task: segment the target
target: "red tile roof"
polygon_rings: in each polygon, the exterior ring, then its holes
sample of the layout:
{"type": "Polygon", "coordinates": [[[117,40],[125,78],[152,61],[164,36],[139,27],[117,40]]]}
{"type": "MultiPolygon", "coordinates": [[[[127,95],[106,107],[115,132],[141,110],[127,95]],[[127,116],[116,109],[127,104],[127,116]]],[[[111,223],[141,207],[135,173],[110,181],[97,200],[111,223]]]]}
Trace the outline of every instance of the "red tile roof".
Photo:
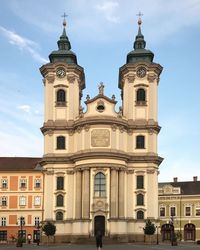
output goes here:
{"type": "Polygon", "coordinates": [[[38,164],[41,160],[41,158],[22,157],[0,157],[0,171],[31,171],[35,169],[38,164]]]}

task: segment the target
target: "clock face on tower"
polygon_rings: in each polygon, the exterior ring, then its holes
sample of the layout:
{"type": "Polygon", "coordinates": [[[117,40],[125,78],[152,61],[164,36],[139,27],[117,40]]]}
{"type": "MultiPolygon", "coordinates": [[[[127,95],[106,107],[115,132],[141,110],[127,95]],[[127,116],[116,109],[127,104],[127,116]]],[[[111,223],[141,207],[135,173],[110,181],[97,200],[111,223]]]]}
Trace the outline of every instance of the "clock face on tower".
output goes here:
{"type": "Polygon", "coordinates": [[[145,77],[146,73],[146,69],[144,67],[140,67],[140,69],[139,67],[136,73],[139,78],[141,78],[145,77]]]}
{"type": "Polygon", "coordinates": [[[58,68],[56,72],[57,77],[62,78],[66,76],[66,72],[64,68],[58,68]]]}

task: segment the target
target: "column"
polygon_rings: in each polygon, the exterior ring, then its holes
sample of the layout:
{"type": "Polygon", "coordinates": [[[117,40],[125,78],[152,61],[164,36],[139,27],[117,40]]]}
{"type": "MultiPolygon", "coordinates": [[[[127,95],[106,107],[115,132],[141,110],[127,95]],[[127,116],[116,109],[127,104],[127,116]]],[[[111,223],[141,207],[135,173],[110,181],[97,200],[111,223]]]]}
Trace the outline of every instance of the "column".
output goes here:
{"type": "Polygon", "coordinates": [[[75,217],[76,219],[80,219],[82,214],[82,191],[81,193],[82,185],[82,174],[81,170],[77,170],[76,175],[76,196],[75,211],[75,217]]]}
{"type": "Polygon", "coordinates": [[[88,169],[84,169],[83,172],[83,188],[82,192],[83,204],[83,218],[88,219],[89,219],[90,215],[90,174],[89,167],[88,169]]]}
{"type": "Polygon", "coordinates": [[[125,192],[124,194],[125,189],[125,185],[124,181],[125,177],[125,171],[122,169],[120,169],[119,172],[119,200],[118,198],[119,202],[119,218],[124,218],[125,216],[125,203],[124,205],[125,199],[124,201],[125,197],[125,192]]]}
{"type": "Polygon", "coordinates": [[[111,168],[111,173],[110,190],[110,217],[112,218],[116,218],[118,215],[118,172],[116,168],[111,168]]]}

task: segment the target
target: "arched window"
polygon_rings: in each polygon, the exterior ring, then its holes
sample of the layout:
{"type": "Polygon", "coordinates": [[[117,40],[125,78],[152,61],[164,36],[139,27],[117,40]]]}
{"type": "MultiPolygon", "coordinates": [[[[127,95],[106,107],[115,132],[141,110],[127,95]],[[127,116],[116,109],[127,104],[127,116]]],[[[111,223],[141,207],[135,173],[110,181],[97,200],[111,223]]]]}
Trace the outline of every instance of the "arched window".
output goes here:
{"type": "Polygon", "coordinates": [[[63,213],[61,212],[57,212],[56,215],[56,220],[63,220],[63,213]]]}
{"type": "Polygon", "coordinates": [[[138,211],[137,212],[137,219],[144,219],[144,212],[140,210],[138,211]]]}
{"type": "Polygon", "coordinates": [[[138,194],[137,197],[137,205],[144,205],[144,195],[142,194],[138,194]]]}
{"type": "Polygon", "coordinates": [[[100,172],[95,175],[94,184],[94,192],[96,197],[101,197],[106,196],[106,180],[105,175],[101,172],[100,172]]]}
{"type": "Polygon", "coordinates": [[[138,102],[145,102],[146,100],[146,93],[144,89],[143,88],[139,88],[137,91],[136,97],[137,95],[136,100],[138,102]]]}
{"type": "Polygon", "coordinates": [[[138,135],[136,138],[136,148],[139,149],[144,149],[145,147],[145,137],[142,135],[138,135]]]}
{"type": "Polygon", "coordinates": [[[56,206],[59,206],[57,207],[63,206],[63,195],[59,194],[58,196],[57,194],[56,201],[56,206]]]}
{"type": "Polygon", "coordinates": [[[65,90],[61,89],[60,88],[57,92],[57,96],[56,101],[62,103],[66,101],[66,95],[65,90]]]}
{"type": "Polygon", "coordinates": [[[63,136],[58,136],[57,139],[57,149],[65,149],[65,137],[63,136]]]}

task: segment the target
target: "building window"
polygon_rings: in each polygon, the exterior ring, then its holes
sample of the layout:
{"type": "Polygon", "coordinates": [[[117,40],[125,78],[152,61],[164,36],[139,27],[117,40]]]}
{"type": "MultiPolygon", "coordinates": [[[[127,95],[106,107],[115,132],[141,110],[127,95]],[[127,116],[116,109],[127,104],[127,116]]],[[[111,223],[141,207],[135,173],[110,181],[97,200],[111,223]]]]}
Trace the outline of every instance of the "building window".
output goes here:
{"type": "Polygon", "coordinates": [[[35,227],[38,228],[39,228],[40,220],[40,218],[39,217],[35,217],[34,222],[35,227]]]}
{"type": "Polygon", "coordinates": [[[64,177],[59,176],[58,178],[57,176],[57,190],[64,190],[64,177]]]}
{"type": "Polygon", "coordinates": [[[136,149],[144,149],[145,147],[145,137],[143,135],[139,135],[137,136],[136,137],[136,149]]]}
{"type": "Polygon", "coordinates": [[[63,220],[63,213],[61,212],[57,212],[56,215],[56,220],[58,221],[59,220],[63,220]]]}
{"type": "Polygon", "coordinates": [[[1,220],[1,226],[6,226],[6,217],[2,217],[1,220]]]}
{"type": "Polygon", "coordinates": [[[20,182],[20,188],[26,188],[27,184],[27,183],[26,179],[21,179],[20,182]]]}
{"type": "Polygon", "coordinates": [[[165,207],[160,207],[160,217],[165,217],[165,207]]]}
{"type": "Polygon", "coordinates": [[[200,206],[196,206],[196,216],[200,216],[200,206]]]}
{"type": "Polygon", "coordinates": [[[1,206],[7,206],[7,197],[3,196],[2,198],[1,196],[1,206]]]}
{"type": "Polygon", "coordinates": [[[19,196],[19,205],[21,206],[25,206],[26,204],[26,197],[25,196],[21,196],[20,198],[19,196]]]}
{"type": "Polygon", "coordinates": [[[7,231],[5,230],[1,230],[0,233],[0,241],[7,241],[7,231]]]}
{"type": "Polygon", "coordinates": [[[7,179],[2,179],[2,188],[4,189],[8,187],[8,183],[7,179]]]}
{"type": "Polygon", "coordinates": [[[61,106],[66,106],[66,94],[65,90],[61,89],[60,88],[57,92],[56,103],[56,105],[61,106]]]}
{"type": "Polygon", "coordinates": [[[136,215],[137,219],[144,219],[144,212],[140,210],[138,211],[137,212],[137,217],[136,215]]]}
{"type": "Polygon", "coordinates": [[[61,207],[59,206],[63,206],[63,202],[64,198],[63,200],[63,195],[59,194],[58,196],[57,194],[56,201],[56,206],[61,207]]]}
{"type": "Polygon", "coordinates": [[[35,196],[34,199],[34,205],[36,206],[40,206],[41,204],[41,197],[39,196],[35,196]]]}
{"type": "Polygon", "coordinates": [[[144,205],[144,195],[142,194],[138,194],[137,197],[137,205],[144,205]]]}
{"type": "Polygon", "coordinates": [[[140,175],[138,175],[136,181],[136,185],[137,189],[143,189],[144,187],[144,176],[140,175]]]}
{"type": "Polygon", "coordinates": [[[170,216],[176,216],[176,208],[174,207],[170,207],[170,216]]]}
{"type": "Polygon", "coordinates": [[[57,139],[57,149],[65,149],[65,137],[63,136],[58,136],[57,139]]]}
{"type": "Polygon", "coordinates": [[[191,207],[187,206],[186,208],[185,206],[185,216],[191,216],[191,207]]]}
{"type": "Polygon", "coordinates": [[[146,93],[144,89],[143,88],[139,88],[136,93],[136,100],[137,104],[145,104],[146,102],[146,93]]]}
{"type": "Polygon", "coordinates": [[[95,197],[105,197],[106,195],[106,178],[104,174],[100,172],[95,175],[94,184],[94,193],[95,197]]]}
{"type": "Polygon", "coordinates": [[[41,179],[36,179],[35,182],[35,188],[40,188],[41,186],[41,179]]]}

